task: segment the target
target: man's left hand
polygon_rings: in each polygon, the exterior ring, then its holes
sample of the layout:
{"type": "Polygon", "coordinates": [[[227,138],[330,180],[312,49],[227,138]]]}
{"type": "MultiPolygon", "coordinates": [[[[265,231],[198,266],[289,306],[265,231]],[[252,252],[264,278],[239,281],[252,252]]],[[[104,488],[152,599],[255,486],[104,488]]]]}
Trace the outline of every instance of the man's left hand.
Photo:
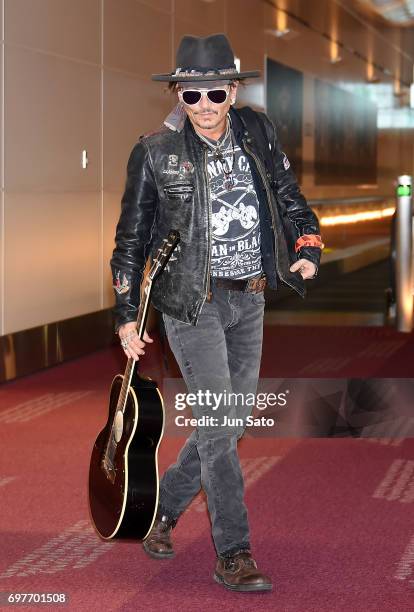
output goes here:
{"type": "Polygon", "coordinates": [[[301,258],[293,264],[290,268],[291,272],[299,271],[301,274],[303,279],[308,279],[314,276],[316,272],[316,267],[314,263],[307,259],[301,258]]]}

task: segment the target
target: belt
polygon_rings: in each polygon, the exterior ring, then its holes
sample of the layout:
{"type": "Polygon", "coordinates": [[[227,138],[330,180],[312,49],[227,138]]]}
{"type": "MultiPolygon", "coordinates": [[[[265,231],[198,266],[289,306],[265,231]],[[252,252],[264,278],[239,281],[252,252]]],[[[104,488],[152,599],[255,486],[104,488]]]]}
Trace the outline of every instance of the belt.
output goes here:
{"type": "MultiPolygon", "coordinates": [[[[210,277],[210,287],[224,288],[226,289],[239,291],[256,293],[264,290],[267,281],[266,277],[263,273],[261,276],[254,277],[247,279],[236,279],[224,278],[210,277]]],[[[211,300],[212,291],[210,291],[208,295],[207,301],[211,300]]]]}

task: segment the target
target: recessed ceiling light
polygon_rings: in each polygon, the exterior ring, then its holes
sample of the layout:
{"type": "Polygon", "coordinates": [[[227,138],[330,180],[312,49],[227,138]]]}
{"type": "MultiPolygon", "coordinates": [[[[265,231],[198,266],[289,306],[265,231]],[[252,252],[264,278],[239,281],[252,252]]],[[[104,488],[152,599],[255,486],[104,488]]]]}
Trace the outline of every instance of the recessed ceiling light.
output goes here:
{"type": "Polygon", "coordinates": [[[321,59],[325,62],[334,65],[340,64],[343,60],[344,59],[343,57],[338,55],[338,56],[335,57],[325,56],[321,59]]]}
{"type": "Polygon", "coordinates": [[[285,40],[290,40],[298,36],[300,34],[296,31],[288,28],[282,29],[284,30],[274,29],[269,28],[265,30],[266,33],[271,35],[277,38],[285,40]]]}

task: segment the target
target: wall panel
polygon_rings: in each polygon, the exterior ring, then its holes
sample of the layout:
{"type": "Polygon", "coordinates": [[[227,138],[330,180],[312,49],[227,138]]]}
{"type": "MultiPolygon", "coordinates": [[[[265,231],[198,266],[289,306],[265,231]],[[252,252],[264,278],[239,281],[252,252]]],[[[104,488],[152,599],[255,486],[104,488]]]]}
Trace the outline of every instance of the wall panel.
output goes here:
{"type": "Polygon", "coordinates": [[[138,1],[142,4],[165,12],[170,13],[173,11],[174,0],[136,0],[138,1]]]}
{"type": "Polygon", "coordinates": [[[4,55],[3,32],[3,16],[4,0],[0,0],[0,36],[1,40],[0,49],[0,336],[3,335],[4,323],[3,325],[4,301],[4,285],[3,262],[4,234],[4,201],[3,162],[4,131],[3,118],[3,99],[4,83],[3,60],[4,55]]]}
{"type": "Polygon", "coordinates": [[[171,68],[171,16],[167,13],[152,8],[135,0],[105,0],[104,21],[104,66],[110,68],[130,72],[147,79],[153,73],[168,72],[171,68]]]}
{"type": "Polygon", "coordinates": [[[226,32],[235,48],[235,53],[238,46],[247,47],[252,48],[258,52],[264,52],[264,18],[265,4],[259,1],[246,0],[241,7],[239,0],[227,0],[226,7],[226,32]]]}
{"type": "Polygon", "coordinates": [[[95,63],[100,63],[100,0],[5,0],[6,42],[30,47],[50,53],[59,54],[95,63]]]}
{"type": "Polygon", "coordinates": [[[5,152],[5,188],[9,191],[59,191],[88,190],[95,191],[99,190],[100,114],[100,71],[97,66],[75,62],[50,55],[7,45],[5,67],[5,152]],[[84,148],[88,151],[89,164],[86,170],[81,169],[81,153],[84,148]]]}
{"type": "Polygon", "coordinates": [[[4,279],[6,290],[4,334],[98,310],[100,306],[100,205],[98,193],[5,193],[6,234],[5,239],[5,274],[4,279]]]}
{"type": "MultiPolygon", "coordinates": [[[[226,2],[222,0],[211,0],[207,2],[204,0],[193,0],[190,2],[187,0],[175,0],[175,17],[180,20],[184,20],[188,22],[197,24],[202,23],[203,28],[212,33],[220,33],[224,31],[225,25],[225,12],[226,2]]],[[[189,30],[187,34],[193,34],[189,30]]]]}

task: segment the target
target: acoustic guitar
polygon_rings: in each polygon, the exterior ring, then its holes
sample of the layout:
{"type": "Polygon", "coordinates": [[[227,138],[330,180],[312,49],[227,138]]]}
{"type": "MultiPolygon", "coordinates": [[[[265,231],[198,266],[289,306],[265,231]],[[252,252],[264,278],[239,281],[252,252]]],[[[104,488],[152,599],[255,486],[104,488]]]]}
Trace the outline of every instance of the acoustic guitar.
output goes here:
{"type": "MultiPolygon", "coordinates": [[[[111,384],[109,403],[108,420],[96,440],[92,451],[89,473],[89,505],[92,522],[98,533],[104,539],[145,539],[154,522],[158,504],[159,485],[157,455],[164,428],[164,409],[162,397],[155,381],[137,373],[137,362],[132,358],[128,358],[125,373],[116,375],[111,384]]],[[[169,233],[152,264],[143,286],[137,321],[137,330],[140,340],[144,334],[153,283],[163,271],[180,239],[178,231],[173,230],[169,233]]]]}

